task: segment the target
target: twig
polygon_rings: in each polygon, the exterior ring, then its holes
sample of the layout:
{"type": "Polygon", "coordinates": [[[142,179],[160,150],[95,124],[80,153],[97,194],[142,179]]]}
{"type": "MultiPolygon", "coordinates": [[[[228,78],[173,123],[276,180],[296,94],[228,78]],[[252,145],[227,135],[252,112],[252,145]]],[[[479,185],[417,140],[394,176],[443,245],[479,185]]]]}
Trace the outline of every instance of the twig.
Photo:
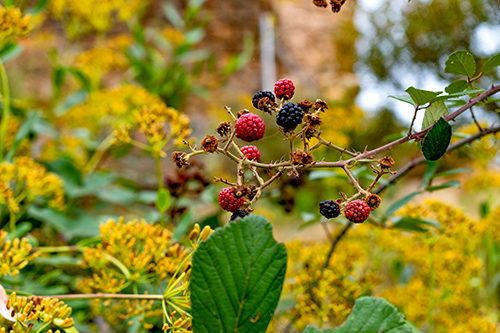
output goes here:
{"type": "Polygon", "coordinates": [[[417,105],[415,106],[414,115],[410,125],[408,135],[411,139],[412,136],[412,132],[414,123],[419,109],[419,105],[417,105]]]}
{"type": "Polygon", "coordinates": [[[324,269],[328,268],[330,260],[332,256],[337,245],[354,223],[353,223],[349,221],[344,227],[338,235],[333,239],[332,240],[331,245],[324,264],[324,269]]]}

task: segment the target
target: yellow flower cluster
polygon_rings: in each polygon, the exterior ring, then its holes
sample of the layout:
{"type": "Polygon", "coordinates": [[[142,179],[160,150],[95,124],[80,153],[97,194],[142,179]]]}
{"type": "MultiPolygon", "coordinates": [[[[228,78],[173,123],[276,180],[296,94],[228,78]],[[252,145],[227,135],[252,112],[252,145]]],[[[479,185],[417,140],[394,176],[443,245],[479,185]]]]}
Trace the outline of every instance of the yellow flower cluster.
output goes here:
{"type": "Polygon", "coordinates": [[[177,243],[171,243],[172,233],[168,230],[158,225],[150,224],[143,220],[139,221],[135,220],[127,222],[122,217],[118,221],[110,220],[100,226],[101,237],[101,244],[85,249],[83,267],[91,268],[95,272],[92,278],[85,278],[81,286],[87,292],[98,291],[114,293],[118,292],[130,284],[143,283],[153,283],[167,279],[174,274],[189,252],[177,243]]]}
{"type": "Polygon", "coordinates": [[[70,316],[72,312],[71,307],[68,307],[64,302],[60,301],[56,298],[47,298],[33,297],[29,298],[25,297],[17,297],[15,292],[13,292],[7,302],[6,307],[11,313],[12,317],[16,319],[16,322],[13,326],[13,330],[17,333],[16,326],[18,325],[22,327],[22,332],[30,332],[36,323],[52,324],[63,329],[67,329],[74,326],[74,320],[70,316]]]}
{"type": "Polygon", "coordinates": [[[30,30],[30,16],[28,15],[24,16],[19,8],[13,7],[12,6],[6,7],[0,5],[0,43],[4,43],[10,41],[20,38],[25,38],[28,34],[30,30]]]}
{"type": "Polygon", "coordinates": [[[8,275],[15,276],[19,274],[20,270],[27,266],[28,263],[33,261],[38,256],[39,252],[32,252],[32,246],[28,242],[27,238],[20,239],[16,238],[13,240],[7,240],[7,232],[3,230],[0,230],[0,277],[8,275]]]}
{"type": "Polygon", "coordinates": [[[132,40],[130,36],[126,35],[121,35],[106,41],[102,47],[95,47],[78,55],[75,60],[75,67],[80,69],[83,73],[90,78],[94,85],[97,85],[100,81],[103,75],[112,71],[125,69],[129,66],[129,62],[124,54],[124,50],[131,44],[132,40]]]}
{"type": "Polygon", "coordinates": [[[76,37],[84,33],[92,31],[104,32],[111,28],[115,21],[124,22],[141,10],[149,2],[141,0],[105,0],[97,2],[90,0],[54,0],[50,2],[50,10],[55,17],[63,21],[66,27],[68,35],[72,37],[76,37]]]}
{"type": "Polygon", "coordinates": [[[170,139],[173,138],[176,145],[181,145],[184,140],[186,140],[191,132],[189,126],[189,118],[184,114],[172,108],[167,107],[164,103],[159,103],[143,107],[134,113],[137,126],[139,131],[145,134],[149,143],[151,146],[161,150],[170,139]],[[165,129],[166,124],[170,124],[170,132],[165,129]]]}
{"type": "Polygon", "coordinates": [[[48,202],[49,206],[58,209],[64,209],[64,196],[62,180],[55,174],[46,171],[44,167],[28,157],[16,157],[13,163],[4,162],[0,164],[0,204],[6,205],[11,214],[18,213],[22,204],[26,208],[29,204],[34,202],[36,198],[41,197],[45,198],[48,202]]]}
{"type": "MultiPolygon", "coordinates": [[[[333,256],[328,269],[323,270],[329,244],[325,243],[306,244],[300,241],[295,241],[287,244],[288,260],[287,278],[284,291],[296,296],[296,304],[287,315],[294,318],[296,327],[301,331],[309,324],[316,324],[327,323],[334,326],[339,325],[345,321],[353,306],[356,298],[371,293],[372,289],[381,282],[380,277],[375,273],[368,270],[368,256],[370,249],[361,242],[344,242],[341,249],[333,256]]],[[[360,237],[366,240],[367,234],[360,237]]]]}
{"type": "Polygon", "coordinates": [[[393,256],[393,260],[402,262],[412,273],[406,283],[395,283],[390,287],[381,291],[380,295],[401,309],[411,323],[419,327],[428,326],[434,332],[460,333],[465,332],[496,332],[495,326],[488,318],[493,312],[485,307],[484,300],[478,297],[482,289],[482,278],[483,262],[479,255],[484,234],[481,229],[494,230],[491,224],[475,221],[459,210],[434,200],[429,200],[421,205],[409,205],[402,209],[401,213],[408,216],[437,220],[442,226],[442,230],[432,230],[426,233],[401,233],[394,230],[382,230],[378,236],[378,245],[384,252],[393,256]]]}

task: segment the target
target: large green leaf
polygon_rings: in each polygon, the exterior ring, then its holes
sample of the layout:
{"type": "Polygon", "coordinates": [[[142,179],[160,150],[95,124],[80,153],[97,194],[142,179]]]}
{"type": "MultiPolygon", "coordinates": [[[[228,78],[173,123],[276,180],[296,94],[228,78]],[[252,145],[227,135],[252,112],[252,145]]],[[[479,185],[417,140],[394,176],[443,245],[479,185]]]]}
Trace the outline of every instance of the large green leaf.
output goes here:
{"type": "Polygon", "coordinates": [[[302,333],[393,333],[412,333],[414,328],[405,320],[404,315],[399,312],[397,308],[384,299],[371,297],[362,297],[357,299],[354,307],[346,322],[341,326],[334,329],[324,330],[319,330],[309,325],[302,333]]]}
{"type": "Polygon", "coordinates": [[[422,147],[422,151],[426,160],[433,161],[437,160],[444,155],[449,145],[451,139],[452,133],[451,127],[447,121],[442,118],[440,118],[426,135],[423,141],[422,147]]]}
{"type": "Polygon", "coordinates": [[[453,82],[445,88],[446,93],[451,94],[455,93],[462,92],[468,88],[469,86],[468,82],[465,80],[458,80],[453,82]]]}
{"type": "Polygon", "coordinates": [[[445,68],[444,72],[447,73],[457,75],[461,75],[469,77],[473,77],[476,69],[476,64],[474,58],[471,53],[465,50],[457,51],[450,55],[445,64],[445,68]]]}
{"type": "Polygon", "coordinates": [[[436,92],[418,89],[415,88],[411,86],[406,91],[410,96],[414,103],[418,105],[423,105],[428,103],[442,93],[441,91],[436,92]]]}
{"type": "Polygon", "coordinates": [[[448,109],[445,104],[444,101],[438,101],[433,103],[426,109],[422,125],[422,129],[425,129],[431,126],[441,117],[448,114],[448,109]]]}
{"type": "Polygon", "coordinates": [[[484,73],[486,73],[499,66],[500,66],[500,53],[497,54],[487,60],[482,67],[481,71],[484,73]]]}
{"type": "Polygon", "coordinates": [[[286,269],[287,255],[285,246],[276,242],[273,237],[271,224],[262,216],[251,215],[237,222],[232,222],[225,228],[216,230],[207,241],[202,243],[194,254],[191,279],[190,283],[193,321],[193,331],[199,333],[212,333],[241,332],[254,333],[265,332],[278,303],[282,289],[286,269]]]}

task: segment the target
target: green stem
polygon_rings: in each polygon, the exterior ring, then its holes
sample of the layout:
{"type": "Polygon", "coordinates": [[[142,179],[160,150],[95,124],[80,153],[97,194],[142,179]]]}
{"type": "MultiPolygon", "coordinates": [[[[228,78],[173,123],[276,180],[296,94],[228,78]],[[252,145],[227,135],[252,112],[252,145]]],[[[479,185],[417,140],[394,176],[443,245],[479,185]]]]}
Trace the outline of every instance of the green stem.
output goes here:
{"type": "Polygon", "coordinates": [[[36,247],[32,249],[34,252],[51,253],[61,253],[66,252],[81,251],[84,249],[78,246],[55,246],[53,247],[36,247]]]}
{"type": "Polygon", "coordinates": [[[46,323],[45,323],[40,329],[35,332],[36,333],[40,333],[47,327],[51,324],[51,321],[50,321],[46,323]]]}
{"type": "Polygon", "coordinates": [[[10,224],[10,231],[12,235],[15,235],[16,229],[16,214],[12,213],[10,213],[9,226],[10,224]]]}
{"type": "Polygon", "coordinates": [[[164,189],[163,188],[163,179],[161,161],[161,157],[158,155],[160,154],[154,154],[156,165],[158,181],[158,190],[164,189]]]}
{"type": "Polygon", "coordinates": [[[89,174],[93,172],[102,158],[105,152],[114,144],[115,140],[115,138],[114,133],[112,133],[108,136],[100,143],[95,152],[91,158],[88,162],[85,168],[85,174],[89,174]]]}
{"type": "Polygon", "coordinates": [[[10,113],[10,94],[7,74],[3,63],[0,58],[0,78],[2,82],[2,88],[3,106],[1,122],[0,127],[0,162],[3,161],[4,155],[4,148],[6,132],[8,127],[8,120],[10,113]]]}

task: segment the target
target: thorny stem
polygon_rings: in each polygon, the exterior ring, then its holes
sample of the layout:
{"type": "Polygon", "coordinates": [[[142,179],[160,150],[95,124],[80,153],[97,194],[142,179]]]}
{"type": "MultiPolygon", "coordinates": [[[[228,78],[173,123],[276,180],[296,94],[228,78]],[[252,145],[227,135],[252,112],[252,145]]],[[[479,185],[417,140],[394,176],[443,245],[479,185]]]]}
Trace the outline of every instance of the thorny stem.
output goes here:
{"type": "Polygon", "coordinates": [[[408,135],[411,139],[412,136],[412,131],[415,120],[419,109],[419,105],[417,105],[415,106],[414,115],[410,125],[408,135]]]}
{"type": "MultiPolygon", "coordinates": [[[[332,148],[342,153],[345,153],[349,155],[354,157],[358,155],[359,154],[348,151],[346,148],[342,148],[335,145],[330,142],[327,141],[320,136],[319,136],[316,138],[320,141],[318,142],[321,143],[318,147],[322,144],[332,148]]],[[[311,150],[317,148],[316,145],[312,147],[311,146],[311,150]]]]}
{"type": "Polygon", "coordinates": [[[369,192],[362,188],[359,183],[353,176],[349,169],[345,165],[341,167],[343,168],[343,169],[351,181],[353,185],[358,191],[364,195],[369,195],[369,192]]]}
{"type": "Polygon", "coordinates": [[[481,133],[483,130],[476,118],[474,112],[473,113],[473,109],[471,106],[470,110],[472,118],[475,124],[478,128],[481,133]]]}
{"type": "MultiPolygon", "coordinates": [[[[378,194],[388,187],[388,186],[407,173],[412,169],[427,160],[423,157],[413,160],[408,163],[403,167],[394,175],[388,179],[386,184],[381,184],[374,190],[370,193],[378,194]]],[[[446,152],[447,153],[486,135],[495,133],[500,132],[500,126],[495,126],[483,130],[467,138],[460,140],[449,146],[446,152]]],[[[347,233],[347,232],[352,225],[352,223],[348,223],[339,233],[336,238],[331,241],[330,247],[324,267],[327,268],[331,257],[338,243],[347,233]]]]}

